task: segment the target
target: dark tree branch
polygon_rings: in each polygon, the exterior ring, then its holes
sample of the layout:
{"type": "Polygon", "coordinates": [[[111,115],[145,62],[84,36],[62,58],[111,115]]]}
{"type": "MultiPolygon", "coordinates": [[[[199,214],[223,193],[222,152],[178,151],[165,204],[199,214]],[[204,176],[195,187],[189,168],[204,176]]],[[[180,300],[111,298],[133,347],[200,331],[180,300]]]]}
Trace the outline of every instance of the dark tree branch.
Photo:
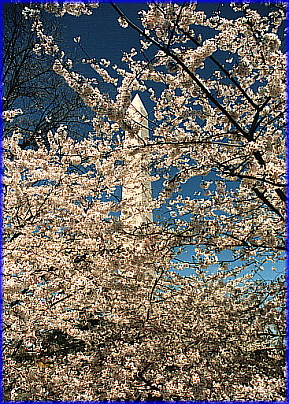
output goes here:
{"type": "Polygon", "coordinates": [[[282,190],[278,188],[276,189],[275,190],[275,191],[283,202],[286,202],[287,198],[286,199],[286,195],[283,190],[282,190]]]}
{"type": "MultiPolygon", "coordinates": [[[[262,108],[260,107],[250,98],[246,92],[241,86],[232,76],[213,56],[209,56],[208,58],[214,62],[218,67],[231,81],[239,90],[241,93],[251,105],[252,107],[258,111],[258,110],[262,108]]],[[[190,33],[179,27],[177,28],[188,37],[192,42],[198,46],[202,46],[201,45],[190,33]]]]}
{"type": "Polygon", "coordinates": [[[273,206],[269,200],[265,197],[264,193],[260,191],[255,187],[251,190],[253,190],[257,196],[266,206],[280,217],[281,217],[282,220],[285,220],[283,216],[276,207],[273,206]]]}

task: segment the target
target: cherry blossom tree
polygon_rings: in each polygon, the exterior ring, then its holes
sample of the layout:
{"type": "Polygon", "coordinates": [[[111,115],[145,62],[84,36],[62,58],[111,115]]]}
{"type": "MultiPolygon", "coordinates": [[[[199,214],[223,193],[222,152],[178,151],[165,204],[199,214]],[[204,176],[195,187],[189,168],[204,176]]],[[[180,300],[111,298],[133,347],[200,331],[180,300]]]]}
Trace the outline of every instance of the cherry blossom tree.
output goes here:
{"type": "Polygon", "coordinates": [[[68,121],[47,129],[44,142],[39,139],[37,149],[21,147],[23,130],[16,120],[21,111],[14,107],[3,112],[14,126],[4,139],[5,160],[4,175],[5,204],[4,209],[5,229],[4,276],[5,400],[144,401],[248,400],[278,401],[285,399],[284,350],[284,280],[281,275],[269,282],[256,280],[251,271],[243,272],[248,265],[258,267],[264,262],[276,262],[284,257],[285,181],[285,55],[282,49],[282,24],[286,15],[282,4],[254,7],[247,3],[231,4],[231,18],[222,16],[219,10],[209,16],[194,3],[152,3],[140,12],[138,26],[115,4],[109,6],[119,20],[120,28],[136,30],[141,36],[140,44],[122,55],[127,68],[119,67],[106,60],[85,60],[96,72],[93,80],[79,73],[52,36],[47,34],[44,22],[47,15],[60,19],[65,13],[80,17],[98,11],[95,3],[48,3],[23,7],[23,14],[31,23],[31,31],[37,38],[34,48],[40,59],[49,57],[55,74],[82,99],[88,110],[93,112],[91,133],[76,139],[73,125],[68,121]],[[135,226],[132,221],[124,219],[144,209],[142,205],[118,198],[117,189],[139,171],[140,164],[151,173],[151,181],[162,183],[160,192],[144,207],[155,212],[155,220],[135,226]],[[154,109],[150,123],[150,138],[136,142],[141,125],[139,120],[134,120],[129,108],[134,94],[149,93],[154,109]],[[194,246],[194,258],[189,264],[176,260],[181,247],[194,246]],[[185,197],[182,191],[191,179],[202,177],[201,186],[185,197]],[[100,80],[115,88],[117,94],[115,98],[99,89],[100,80]],[[157,219],[157,212],[166,209],[171,218],[157,219]],[[227,250],[232,252],[232,260],[224,260],[221,253],[227,250]],[[193,273],[184,277],[181,271],[189,265],[193,273]],[[215,272],[210,271],[211,265],[218,266],[215,272]]]}

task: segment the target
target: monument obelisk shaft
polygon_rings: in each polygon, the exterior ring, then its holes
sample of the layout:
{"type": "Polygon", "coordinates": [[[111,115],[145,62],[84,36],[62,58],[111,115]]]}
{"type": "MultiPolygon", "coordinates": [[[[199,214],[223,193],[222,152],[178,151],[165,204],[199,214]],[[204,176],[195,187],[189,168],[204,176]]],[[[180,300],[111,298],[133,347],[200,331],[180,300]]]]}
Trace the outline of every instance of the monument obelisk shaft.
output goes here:
{"type": "Polygon", "coordinates": [[[149,176],[149,157],[147,148],[145,146],[149,140],[148,115],[146,110],[138,94],[137,94],[132,101],[128,109],[128,113],[133,123],[139,124],[139,130],[137,134],[131,135],[127,132],[125,133],[124,148],[127,151],[124,159],[124,175],[122,187],[122,201],[125,207],[122,212],[122,221],[127,224],[135,226],[139,226],[144,223],[152,222],[152,213],[148,206],[152,198],[151,183],[149,176]]]}

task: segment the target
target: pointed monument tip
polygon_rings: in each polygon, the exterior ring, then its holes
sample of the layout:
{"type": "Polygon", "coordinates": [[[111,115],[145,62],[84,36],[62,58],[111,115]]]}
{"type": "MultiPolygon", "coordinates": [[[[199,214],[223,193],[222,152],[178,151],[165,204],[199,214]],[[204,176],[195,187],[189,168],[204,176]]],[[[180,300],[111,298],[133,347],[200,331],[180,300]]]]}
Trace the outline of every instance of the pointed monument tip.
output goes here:
{"type": "Polygon", "coordinates": [[[134,97],[131,103],[134,106],[140,105],[144,107],[143,103],[141,99],[141,98],[138,93],[134,96],[134,97]]]}
{"type": "Polygon", "coordinates": [[[140,112],[143,115],[147,115],[147,112],[145,107],[141,99],[141,98],[138,93],[134,96],[134,97],[130,105],[131,108],[132,106],[132,110],[136,110],[140,112]]]}

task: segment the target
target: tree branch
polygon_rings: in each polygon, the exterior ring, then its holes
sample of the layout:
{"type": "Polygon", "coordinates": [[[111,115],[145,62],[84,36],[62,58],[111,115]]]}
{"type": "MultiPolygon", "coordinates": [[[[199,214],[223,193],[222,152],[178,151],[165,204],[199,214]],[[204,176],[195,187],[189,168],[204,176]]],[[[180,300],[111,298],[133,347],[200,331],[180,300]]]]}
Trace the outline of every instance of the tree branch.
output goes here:
{"type": "Polygon", "coordinates": [[[273,206],[269,200],[265,197],[264,193],[260,191],[255,187],[251,190],[253,190],[257,196],[266,206],[280,217],[283,221],[285,220],[283,216],[279,211],[278,209],[273,206]]]}
{"type": "MultiPolygon", "coordinates": [[[[231,75],[213,56],[209,56],[208,58],[214,62],[218,67],[232,82],[239,90],[241,93],[251,105],[252,106],[257,110],[261,109],[260,108],[248,95],[244,89],[241,86],[231,75]]],[[[201,45],[195,38],[190,35],[190,33],[179,27],[177,28],[188,37],[192,42],[198,46],[202,46],[201,45]]]]}

